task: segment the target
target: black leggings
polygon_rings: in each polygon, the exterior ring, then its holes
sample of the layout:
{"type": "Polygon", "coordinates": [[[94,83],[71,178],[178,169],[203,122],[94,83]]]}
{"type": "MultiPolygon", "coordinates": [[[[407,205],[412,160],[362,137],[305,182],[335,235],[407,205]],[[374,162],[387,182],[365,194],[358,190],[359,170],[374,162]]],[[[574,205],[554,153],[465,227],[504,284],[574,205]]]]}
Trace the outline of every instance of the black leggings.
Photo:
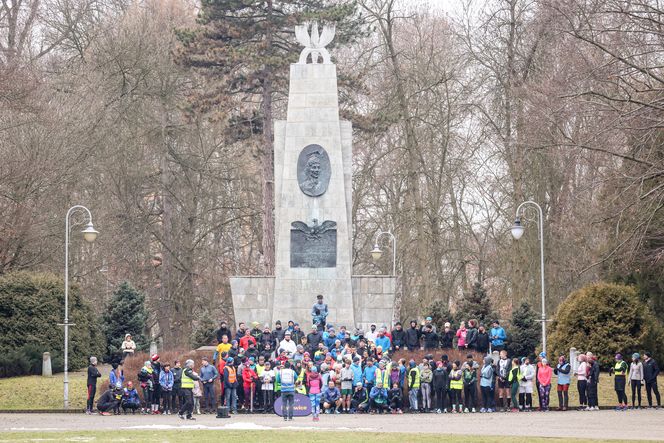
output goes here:
{"type": "Polygon", "coordinates": [[[640,408],[641,404],[641,381],[639,380],[631,380],[631,387],[632,407],[636,406],[635,401],[638,397],[638,405],[640,408]]]}
{"type": "Polygon", "coordinates": [[[578,380],[577,384],[577,388],[579,393],[579,400],[580,406],[586,406],[588,405],[587,394],[587,381],[585,380],[578,380]]]}
{"type": "Polygon", "coordinates": [[[445,398],[447,393],[445,389],[436,389],[435,391],[436,403],[436,407],[441,410],[445,409],[445,398]]]}
{"type": "Polygon", "coordinates": [[[657,380],[655,379],[654,381],[650,382],[646,381],[646,389],[647,399],[649,404],[652,408],[652,393],[654,392],[656,400],[657,407],[661,406],[661,399],[660,394],[658,389],[657,380]]]}

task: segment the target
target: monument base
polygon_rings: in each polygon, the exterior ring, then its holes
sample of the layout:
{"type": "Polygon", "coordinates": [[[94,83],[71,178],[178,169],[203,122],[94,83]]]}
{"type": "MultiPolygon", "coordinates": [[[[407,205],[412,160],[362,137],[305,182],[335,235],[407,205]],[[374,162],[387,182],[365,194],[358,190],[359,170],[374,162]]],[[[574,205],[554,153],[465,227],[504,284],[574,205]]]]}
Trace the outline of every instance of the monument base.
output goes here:
{"type": "MultiPolygon", "coordinates": [[[[275,310],[274,289],[276,279],[272,276],[239,276],[230,278],[235,322],[249,323],[254,321],[274,327],[274,321],[281,320],[284,326],[289,319],[299,323],[302,330],[308,333],[312,322],[310,311],[316,300],[317,291],[313,290],[306,301],[301,298],[301,305],[291,311],[279,307],[278,302],[275,310]],[[284,313],[285,318],[271,318],[275,311],[284,313]]],[[[396,277],[369,275],[351,277],[353,306],[335,306],[333,294],[323,294],[330,309],[328,323],[338,327],[342,325],[351,330],[356,326],[366,331],[371,324],[385,325],[391,328],[394,314],[394,303],[396,291],[396,277]]]]}

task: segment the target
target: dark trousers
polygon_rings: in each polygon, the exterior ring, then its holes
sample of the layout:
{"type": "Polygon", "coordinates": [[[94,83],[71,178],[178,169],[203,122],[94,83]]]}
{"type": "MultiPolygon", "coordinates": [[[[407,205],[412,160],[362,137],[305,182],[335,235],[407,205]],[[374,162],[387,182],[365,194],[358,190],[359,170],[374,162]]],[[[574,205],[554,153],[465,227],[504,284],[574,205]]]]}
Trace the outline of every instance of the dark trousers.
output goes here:
{"type": "Polygon", "coordinates": [[[652,406],[652,392],[654,392],[656,400],[657,407],[661,406],[661,401],[660,394],[658,389],[657,380],[655,380],[651,382],[646,381],[646,391],[648,403],[651,408],[652,406]]]}
{"type": "Polygon", "coordinates": [[[586,406],[588,405],[587,394],[587,381],[585,380],[578,380],[577,383],[577,387],[579,394],[579,400],[580,406],[586,406]]]}
{"type": "Polygon", "coordinates": [[[216,409],[216,405],[215,390],[214,381],[209,383],[203,383],[203,399],[202,410],[208,410],[214,412],[216,409]]]}
{"type": "Polygon", "coordinates": [[[96,394],[96,384],[94,385],[87,385],[87,403],[86,408],[89,412],[93,410],[94,402],[94,398],[96,394]]]}
{"type": "Polygon", "coordinates": [[[179,415],[184,415],[188,418],[192,417],[193,410],[194,404],[193,393],[191,388],[182,388],[181,391],[184,396],[185,401],[183,405],[181,406],[179,411],[179,415]]]}
{"type": "Polygon", "coordinates": [[[442,410],[446,409],[445,408],[445,402],[447,394],[447,393],[446,389],[436,389],[435,391],[436,403],[436,408],[442,410]]]}
{"type": "Polygon", "coordinates": [[[273,400],[273,390],[262,390],[263,395],[263,399],[264,411],[267,412],[272,408],[273,400]]]}
{"type": "Polygon", "coordinates": [[[140,408],[140,404],[136,403],[122,403],[122,405],[121,405],[124,412],[126,413],[127,410],[129,410],[133,413],[140,408]]]}
{"type": "Polygon", "coordinates": [[[151,408],[152,401],[153,391],[146,386],[145,388],[142,388],[144,405],[146,405],[144,407],[147,411],[151,408]]]}
{"type": "Polygon", "coordinates": [[[175,410],[175,396],[173,395],[173,391],[170,391],[162,390],[162,410],[165,412],[169,412],[175,410]]]}
{"type": "Polygon", "coordinates": [[[157,384],[157,385],[154,386],[154,389],[152,395],[152,404],[155,405],[159,406],[160,402],[161,394],[161,386],[157,384]]]}
{"type": "Polygon", "coordinates": [[[593,407],[597,407],[598,405],[598,387],[597,383],[588,383],[587,387],[588,405],[588,406],[593,407]]]}
{"type": "Polygon", "coordinates": [[[471,409],[476,407],[477,401],[476,394],[477,390],[475,384],[468,386],[464,386],[464,390],[465,408],[471,409]]]}
{"type": "Polygon", "coordinates": [[[393,410],[400,410],[402,407],[402,403],[400,398],[398,397],[394,397],[390,402],[390,409],[393,410]]]}
{"type": "Polygon", "coordinates": [[[641,404],[641,381],[639,380],[631,380],[631,391],[632,407],[636,406],[637,395],[638,393],[638,405],[640,408],[641,404]]]}
{"type": "Polygon", "coordinates": [[[490,386],[482,386],[480,387],[482,396],[483,406],[486,410],[492,408],[492,400],[493,392],[490,386]]]}
{"type": "Polygon", "coordinates": [[[104,403],[98,402],[97,405],[97,409],[101,412],[106,412],[111,410],[112,408],[115,412],[119,406],[120,402],[118,401],[112,401],[108,402],[102,402],[104,403]]]}
{"type": "Polygon", "coordinates": [[[294,398],[294,392],[282,392],[282,416],[291,420],[293,416],[294,398]]]}

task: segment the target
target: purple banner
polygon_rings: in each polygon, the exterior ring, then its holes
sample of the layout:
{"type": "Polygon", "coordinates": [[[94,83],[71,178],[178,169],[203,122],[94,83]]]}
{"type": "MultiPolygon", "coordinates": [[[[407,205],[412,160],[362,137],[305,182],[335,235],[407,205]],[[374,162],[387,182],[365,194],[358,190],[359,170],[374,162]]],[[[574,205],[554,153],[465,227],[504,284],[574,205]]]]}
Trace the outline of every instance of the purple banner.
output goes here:
{"type": "MultiPolygon", "coordinates": [[[[293,416],[300,417],[309,416],[311,413],[311,403],[309,397],[303,394],[295,393],[294,395],[293,412],[293,416]]],[[[278,416],[282,416],[282,397],[279,397],[274,404],[274,411],[278,416]]]]}

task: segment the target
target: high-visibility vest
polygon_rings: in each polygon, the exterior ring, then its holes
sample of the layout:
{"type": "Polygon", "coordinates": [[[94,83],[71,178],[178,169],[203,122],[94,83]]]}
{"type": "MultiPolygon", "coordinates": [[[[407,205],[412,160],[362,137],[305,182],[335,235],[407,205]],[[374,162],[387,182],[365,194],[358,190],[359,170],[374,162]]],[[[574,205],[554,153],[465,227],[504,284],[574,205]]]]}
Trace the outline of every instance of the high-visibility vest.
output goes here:
{"type": "Polygon", "coordinates": [[[186,370],[182,372],[181,383],[181,388],[186,389],[193,389],[194,387],[194,380],[187,375],[186,370]]]}
{"type": "Polygon", "coordinates": [[[418,367],[415,367],[410,369],[409,374],[409,378],[408,383],[409,381],[409,387],[414,389],[415,388],[419,388],[420,386],[420,372],[418,367]],[[411,375],[415,370],[415,379],[412,386],[410,386],[410,382],[412,375],[411,375]]]}
{"type": "Polygon", "coordinates": [[[621,361],[616,363],[614,367],[614,374],[617,376],[626,376],[627,372],[627,366],[625,362],[621,361]]]}
{"type": "Polygon", "coordinates": [[[231,383],[231,384],[236,382],[237,378],[236,372],[235,368],[231,366],[227,366],[228,372],[228,382],[231,383]]]}
{"type": "Polygon", "coordinates": [[[461,377],[460,376],[458,380],[454,379],[459,376],[461,371],[460,370],[456,370],[451,372],[450,377],[450,389],[454,389],[459,390],[463,389],[463,381],[461,377]]]}

